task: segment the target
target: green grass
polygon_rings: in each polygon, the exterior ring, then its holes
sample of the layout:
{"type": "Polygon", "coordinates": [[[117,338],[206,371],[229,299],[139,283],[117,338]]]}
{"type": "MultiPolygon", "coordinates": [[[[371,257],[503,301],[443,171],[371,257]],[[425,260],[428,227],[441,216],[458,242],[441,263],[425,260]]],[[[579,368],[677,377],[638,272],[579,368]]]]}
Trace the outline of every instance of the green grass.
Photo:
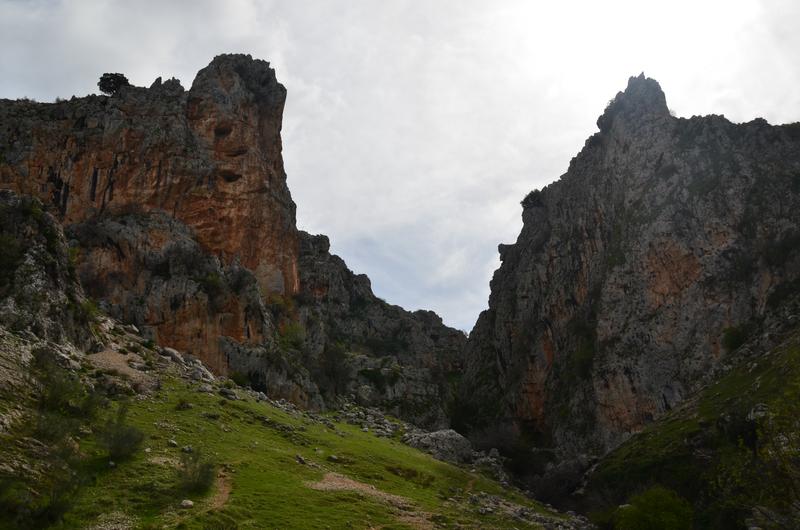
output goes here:
{"type": "Polygon", "coordinates": [[[408,528],[392,506],[383,501],[351,491],[319,491],[308,487],[330,471],[376,487],[380,491],[407,498],[416,511],[435,515],[435,520],[453,526],[504,528],[533,528],[502,514],[480,515],[468,501],[468,493],[487,492],[539,511],[544,509],[514,491],[506,490],[485,477],[436,460],[393,439],[381,439],[346,424],[336,424],[334,430],[299,415],[294,416],[263,403],[223,400],[219,396],[197,393],[180,380],[167,380],[156,397],[130,403],[128,421],[146,433],[143,448],[129,460],[109,468],[107,457],[91,435],[80,442],[87,457],[84,472],[95,479],[81,489],[75,503],[58,529],[84,528],[94,523],[101,514],[119,511],[136,518],[139,528],[161,527],[194,529],[217,528],[408,528]],[[192,445],[225,471],[231,486],[230,497],[223,507],[212,507],[217,487],[205,495],[186,495],[179,490],[176,466],[153,462],[180,459],[181,446],[192,445]],[[183,511],[177,506],[185,497],[195,501],[195,507],[183,511]],[[181,399],[193,403],[192,409],[176,410],[181,399]],[[314,466],[298,464],[295,455],[299,455],[314,466]],[[177,441],[179,447],[169,447],[169,439],[177,441]],[[327,459],[335,454],[336,463],[327,459]]]}

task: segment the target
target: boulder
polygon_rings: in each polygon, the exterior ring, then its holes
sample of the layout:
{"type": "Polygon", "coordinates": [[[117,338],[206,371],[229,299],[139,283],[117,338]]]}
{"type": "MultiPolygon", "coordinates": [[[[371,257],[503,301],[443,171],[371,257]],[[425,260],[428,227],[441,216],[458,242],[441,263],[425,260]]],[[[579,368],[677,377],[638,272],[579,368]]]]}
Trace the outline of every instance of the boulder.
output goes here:
{"type": "Polygon", "coordinates": [[[466,463],[470,461],[472,457],[473,451],[471,444],[466,438],[455,431],[451,429],[445,429],[432,432],[420,433],[414,433],[407,435],[405,442],[412,447],[428,452],[436,458],[443,461],[454,463],[466,463]]]}

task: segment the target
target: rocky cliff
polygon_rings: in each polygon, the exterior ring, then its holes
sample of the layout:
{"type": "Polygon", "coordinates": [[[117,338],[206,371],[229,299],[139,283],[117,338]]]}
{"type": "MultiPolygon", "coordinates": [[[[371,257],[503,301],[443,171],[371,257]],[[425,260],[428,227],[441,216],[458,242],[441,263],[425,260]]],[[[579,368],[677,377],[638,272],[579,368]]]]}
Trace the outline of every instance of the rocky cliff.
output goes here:
{"type": "MultiPolygon", "coordinates": [[[[4,101],[0,109],[0,186],[38,197],[68,226],[133,213],[167,215],[187,228],[203,253],[217,258],[221,265],[240,265],[252,271],[264,296],[274,292],[292,294],[298,291],[296,211],[288,190],[281,155],[280,131],[285,92],[267,63],[244,56],[220,56],[198,74],[190,91],[185,91],[177,80],[156,81],[149,89],[124,85],[111,96],[91,96],[48,104],[20,101],[4,101]]],[[[239,330],[248,325],[235,310],[226,316],[207,309],[206,304],[184,304],[181,312],[173,305],[169,312],[167,306],[148,306],[159,315],[137,323],[148,325],[155,341],[205,356],[211,365],[224,372],[223,351],[200,329],[224,327],[223,317],[239,330]]],[[[133,282],[143,270],[130,253],[115,247],[116,255],[92,256],[90,263],[109,273],[127,269],[133,282]]],[[[159,234],[151,231],[142,234],[142,243],[158,247],[172,244],[172,235],[163,229],[159,234]]],[[[124,301],[119,295],[107,300],[116,307],[124,301]]],[[[107,288],[134,292],[129,288],[105,284],[107,288]]]]}
{"type": "Polygon", "coordinates": [[[761,119],[737,125],[720,116],[678,118],[671,116],[659,83],[643,76],[631,78],[626,89],[613,99],[597,122],[599,127],[557,182],[531,193],[522,201],[523,228],[515,244],[499,246],[502,263],[492,279],[489,309],[481,314],[466,347],[466,373],[455,422],[478,439],[494,438],[494,442],[524,448],[532,467],[542,470],[543,462],[603,454],[670,409],[709,380],[707,376],[750,336],[760,332],[760,323],[800,287],[800,124],[773,126],[761,119]]]}
{"type": "Polygon", "coordinates": [[[299,263],[301,293],[298,298],[300,319],[305,333],[304,350],[311,359],[308,364],[321,374],[315,379],[322,382],[327,393],[352,395],[361,403],[376,406],[422,425],[440,427],[448,425],[447,406],[451,400],[454,384],[462,371],[461,351],[466,341],[465,333],[444,326],[440,317],[431,311],[408,312],[375,296],[367,276],[354,274],[339,257],[329,253],[329,242],[327,236],[314,236],[301,232],[300,259],[299,263]]]}
{"type": "Polygon", "coordinates": [[[220,55],[199,72],[188,92],[175,80],[156,80],[150,88],[121,86],[109,96],[91,96],[48,104],[25,101],[0,101],[0,187],[38,198],[64,227],[73,244],[74,269],[86,291],[110,316],[135,325],[154,342],[196,355],[219,374],[235,376],[277,397],[289,398],[303,406],[321,407],[342,395],[355,394],[371,405],[398,399],[403,392],[413,392],[417,409],[405,417],[445,424],[441,384],[465,338],[460,333],[445,327],[434,314],[412,314],[376,300],[365,277],[353,275],[342,262],[296,229],[294,205],[285,179],[280,134],[286,92],[267,63],[244,55],[220,55]],[[357,293],[358,303],[351,304],[348,293],[357,293]],[[351,360],[347,368],[339,368],[345,358],[351,360]],[[385,367],[395,370],[384,378],[385,367]]]}

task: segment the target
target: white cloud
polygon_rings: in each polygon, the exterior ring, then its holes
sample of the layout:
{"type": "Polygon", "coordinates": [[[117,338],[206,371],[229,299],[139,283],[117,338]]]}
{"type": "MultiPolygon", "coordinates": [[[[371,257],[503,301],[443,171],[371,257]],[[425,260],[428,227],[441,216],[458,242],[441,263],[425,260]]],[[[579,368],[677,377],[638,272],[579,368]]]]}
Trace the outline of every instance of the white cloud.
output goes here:
{"type": "Polygon", "coordinates": [[[451,324],[468,329],[485,305],[498,242],[514,242],[521,225],[519,202],[527,191],[557,179],[595,128],[595,119],[629,77],[642,71],[662,82],[670,106],[680,115],[720,113],[740,122],[762,115],[774,123],[800,120],[800,31],[800,6],[791,0],[673,1],[658,8],[641,1],[540,3],[521,0],[433,2],[347,0],[329,1],[142,1],[100,0],[27,2],[0,0],[0,98],[28,96],[43,100],[93,92],[101,72],[122,71],[136,84],[149,85],[156,76],[179,77],[188,88],[196,71],[220,52],[244,52],[271,61],[289,92],[284,124],[284,156],[301,228],[330,235],[333,247],[355,271],[370,274],[376,294],[406,307],[435,309],[451,324]]]}

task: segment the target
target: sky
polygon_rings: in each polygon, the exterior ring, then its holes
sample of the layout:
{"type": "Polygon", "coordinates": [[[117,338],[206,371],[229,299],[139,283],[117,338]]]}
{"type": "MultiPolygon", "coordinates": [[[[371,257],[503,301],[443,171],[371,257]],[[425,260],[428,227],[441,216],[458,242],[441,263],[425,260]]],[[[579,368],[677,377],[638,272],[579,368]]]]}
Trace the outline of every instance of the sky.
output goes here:
{"type": "Polygon", "coordinates": [[[149,86],[156,77],[178,77],[188,89],[196,72],[219,53],[247,53],[270,62],[288,92],[282,135],[284,160],[301,230],[329,235],[333,249],[355,272],[369,274],[376,295],[408,309],[433,309],[450,325],[468,331],[488,304],[489,281],[498,264],[497,244],[514,242],[521,227],[521,200],[527,192],[557,180],[596,128],[595,122],[609,100],[641,71],[659,81],[675,115],[722,114],[736,123],[764,116],[771,124],[800,121],[800,3],[792,0],[669,1],[395,0],[144,0],[0,0],[0,98],[30,97],[42,101],[97,92],[96,82],[103,72],[122,72],[136,85],[149,86]]]}

